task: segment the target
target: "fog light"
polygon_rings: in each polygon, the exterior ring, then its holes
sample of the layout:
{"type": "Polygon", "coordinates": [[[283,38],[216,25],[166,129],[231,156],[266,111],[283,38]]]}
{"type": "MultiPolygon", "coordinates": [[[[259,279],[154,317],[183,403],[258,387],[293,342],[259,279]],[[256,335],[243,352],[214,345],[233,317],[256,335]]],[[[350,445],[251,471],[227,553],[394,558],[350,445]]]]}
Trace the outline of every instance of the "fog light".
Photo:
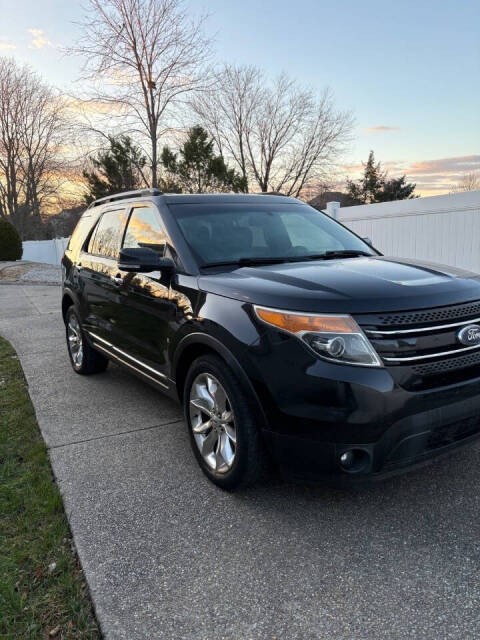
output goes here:
{"type": "Polygon", "coordinates": [[[340,462],[343,467],[348,468],[353,464],[355,456],[354,455],[353,451],[347,451],[340,455],[340,462]]]}
{"type": "Polygon", "coordinates": [[[371,454],[365,449],[354,448],[345,451],[340,454],[338,460],[343,470],[348,473],[361,473],[366,471],[370,465],[371,461],[371,454]]]}

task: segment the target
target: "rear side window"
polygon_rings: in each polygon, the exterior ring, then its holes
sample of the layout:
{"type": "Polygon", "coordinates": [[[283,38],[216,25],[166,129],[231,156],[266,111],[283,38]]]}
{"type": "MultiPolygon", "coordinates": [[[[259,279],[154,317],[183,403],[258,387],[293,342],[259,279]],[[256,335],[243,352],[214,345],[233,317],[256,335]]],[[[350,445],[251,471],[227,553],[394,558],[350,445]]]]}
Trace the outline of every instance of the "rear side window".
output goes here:
{"type": "Polygon", "coordinates": [[[90,215],[84,214],[79,220],[69,240],[68,249],[76,253],[80,250],[94,222],[94,218],[90,215]]]}
{"type": "Polygon", "coordinates": [[[126,213],[124,209],[106,211],[100,219],[90,239],[88,247],[88,252],[94,254],[114,259],[118,259],[119,250],[125,224],[126,220],[126,213]]]}
{"type": "Polygon", "coordinates": [[[123,248],[148,248],[154,250],[162,257],[165,255],[165,249],[167,240],[165,231],[161,223],[158,211],[154,208],[149,206],[137,207],[133,209],[127,228],[123,244],[123,248]]]}

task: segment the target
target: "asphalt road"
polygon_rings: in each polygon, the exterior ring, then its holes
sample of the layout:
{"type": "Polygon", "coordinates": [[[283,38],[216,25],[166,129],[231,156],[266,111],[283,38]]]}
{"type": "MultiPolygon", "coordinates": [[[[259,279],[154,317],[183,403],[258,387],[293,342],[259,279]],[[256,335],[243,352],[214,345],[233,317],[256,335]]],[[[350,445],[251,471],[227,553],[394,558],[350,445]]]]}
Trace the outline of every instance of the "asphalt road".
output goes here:
{"type": "Polygon", "coordinates": [[[291,485],[278,481],[232,495],[213,487],[196,467],[178,407],[135,378],[111,365],[106,373],[88,378],[74,374],[68,362],[60,313],[58,287],[0,285],[0,333],[12,342],[20,357],[42,432],[46,441],[102,629],[107,639],[284,640],[333,639],[480,638],[480,527],[479,518],[480,446],[470,448],[414,473],[363,490],[345,491],[291,485]]]}

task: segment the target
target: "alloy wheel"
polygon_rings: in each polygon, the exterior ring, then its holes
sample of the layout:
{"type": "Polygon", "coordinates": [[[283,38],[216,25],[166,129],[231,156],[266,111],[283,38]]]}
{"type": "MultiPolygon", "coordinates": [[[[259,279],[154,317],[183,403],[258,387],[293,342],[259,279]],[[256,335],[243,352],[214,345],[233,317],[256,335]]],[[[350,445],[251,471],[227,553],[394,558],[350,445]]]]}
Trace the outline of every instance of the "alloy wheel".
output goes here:
{"type": "Polygon", "coordinates": [[[83,358],[83,341],[79,322],[76,316],[72,313],[69,318],[67,328],[68,347],[74,366],[78,369],[82,366],[83,358]]]}
{"type": "Polygon", "coordinates": [[[211,470],[221,473],[227,473],[232,466],[235,458],[236,446],[236,432],[234,415],[230,401],[224,388],[216,378],[211,373],[202,373],[196,377],[190,389],[189,412],[191,426],[196,444],[205,462],[211,470]]]}

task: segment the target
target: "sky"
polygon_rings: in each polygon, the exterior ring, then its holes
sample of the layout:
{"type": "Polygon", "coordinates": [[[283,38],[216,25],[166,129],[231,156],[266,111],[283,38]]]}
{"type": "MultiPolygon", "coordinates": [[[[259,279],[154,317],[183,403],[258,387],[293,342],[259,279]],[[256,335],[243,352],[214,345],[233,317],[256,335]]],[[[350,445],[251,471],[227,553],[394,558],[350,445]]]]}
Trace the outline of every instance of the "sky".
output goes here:
{"type": "MultiPolygon", "coordinates": [[[[417,192],[425,196],[449,192],[465,173],[480,170],[480,0],[383,0],[185,0],[186,6],[196,15],[207,13],[206,31],[215,39],[215,60],[239,64],[254,64],[274,76],[284,71],[319,93],[327,85],[333,90],[338,107],[353,111],[356,122],[353,141],[344,159],[343,174],[355,178],[371,150],[394,177],[406,172],[409,180],[417,182],[417,192]]],[[[28,62],[49,82],[69,92],[74,91],[81,63],[79,59],[63,55],[60,49],[80,37],[78,22],[83,16],[82,2],[75,0],[0,0],[0,55],[11,55],[20,61],[28,62]]]]}

